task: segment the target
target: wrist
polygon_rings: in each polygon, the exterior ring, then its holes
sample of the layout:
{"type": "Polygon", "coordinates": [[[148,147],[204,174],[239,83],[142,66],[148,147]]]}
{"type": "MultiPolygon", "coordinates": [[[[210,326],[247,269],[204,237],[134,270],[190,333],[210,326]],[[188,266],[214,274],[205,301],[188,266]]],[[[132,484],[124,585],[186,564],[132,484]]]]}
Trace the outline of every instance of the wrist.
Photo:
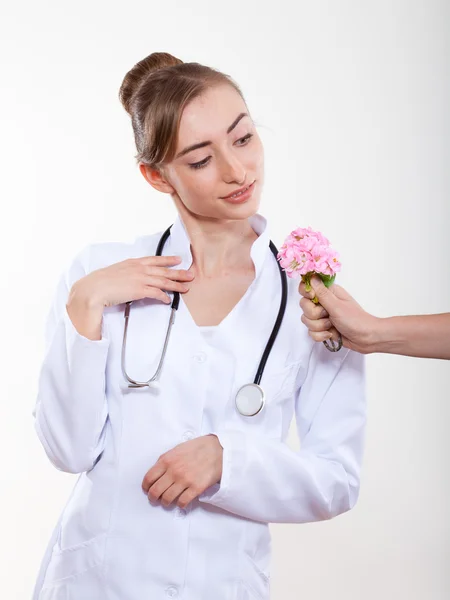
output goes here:
{"type": "Polygon", "coordinates": [[[83,287],[74,284],[69,294],[68,300],[66,304],[66,311],[74,327],[80,335],[90,340],[95,341],[102,339],[102,335],[103,305],[98,302],[92,295],[84,293],[83,287]]]}
{"type": "Polygon", "coordinates": [[[75,283],[72,287],[69,294],[67,305],[79,311],[87,311],[94,314],[103,314],[104,304],[96,295],[86,288],[80,281],[75,283]]]}
{"type": "Polygon", "coordinates": [[[365,348],[367,353],[372,353],[383,352],[383,348],[388,340],[388,318],[384,318],[372,316],[365,341],[365,348]]]}

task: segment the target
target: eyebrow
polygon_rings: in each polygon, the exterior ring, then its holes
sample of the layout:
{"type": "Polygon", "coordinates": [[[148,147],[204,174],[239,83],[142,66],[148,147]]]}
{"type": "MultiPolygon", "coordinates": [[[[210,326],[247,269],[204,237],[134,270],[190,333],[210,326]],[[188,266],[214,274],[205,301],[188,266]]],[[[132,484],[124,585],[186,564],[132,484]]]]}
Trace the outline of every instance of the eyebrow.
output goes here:
{"type": "MultiPolygon", "coordinates": [[[[212,144],[210,140],[194,144],[185,148],[176,155],[175,158],[176,159],[181,157],[192,151],[212,144]]],[[[250,116],[246,113],[240,113],[233,123],[229,126],[227,130],[227,134],[231,133],[241,120],[242,118],[250,116]]]]}

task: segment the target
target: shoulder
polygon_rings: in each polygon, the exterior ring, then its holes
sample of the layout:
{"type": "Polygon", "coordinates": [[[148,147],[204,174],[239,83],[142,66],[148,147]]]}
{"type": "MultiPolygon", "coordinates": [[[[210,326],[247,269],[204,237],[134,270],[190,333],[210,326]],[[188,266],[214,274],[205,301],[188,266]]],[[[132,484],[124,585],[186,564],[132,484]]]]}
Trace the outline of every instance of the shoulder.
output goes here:
{"type": "Polygon", "coordinates": [[[136,258],[154,255],[162,232],[156,232],[151,234],[140,236],[129,242],[123,241],[101,242],[89,244],[80,249],[74,258],[72,264],[77,266],[84,274],[103,268],[130,258],[136,258]]]}
{"type": "Polygon", "coordinates": [[[100,242],[88,244],[80,249],[72,259],[63,271],[61,278],[61,285],[64,285],[68,290],[78,280],[92,272],[130,258],[136,258],[154,255],[162,232],[157,232],[152,234],[140,236],[129,242],[100,242]]]}

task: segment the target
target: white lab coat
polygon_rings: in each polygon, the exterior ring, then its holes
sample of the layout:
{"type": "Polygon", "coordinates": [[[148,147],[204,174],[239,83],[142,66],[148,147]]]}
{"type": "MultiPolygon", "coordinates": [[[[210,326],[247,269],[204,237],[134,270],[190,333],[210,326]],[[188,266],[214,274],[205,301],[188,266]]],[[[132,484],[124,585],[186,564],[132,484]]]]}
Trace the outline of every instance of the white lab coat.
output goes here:
{"type": "MultiPolygon", "coordinates": [[[[235,410],[234,399],[238,387],[252,381],[278,312],[281,294],[279,268],[268,246],[269,236],[266,219],[260,213],[249,219],[259,236],[250,250],[257,274],[248,291],[217,328],[214,347],[207,344],[181,298],[158,388],[128,389],[121,373],[121,353],[124,319],[124,305],[105,308],[101,340],[92,341],[77,333],[64,307],[72,284],[88,272],[129,258],[154,254],[162,232],[138,238],[134,243],[104,243],[91,245],[81,251],[61,279],[47,323],[47,343],[34,413],[37,434],[50,460],[59,470],[80,474],[51,539],[37,579],[34,600],[152,600],[170,598],[189,600],[265,600],[269,598],[271,543],[268,522],[303,523],[331,518],[353,508],[358,496],[365,422],[364,356],[346,349],[330,354],[322,344],[313,342],[302,322],[297,280],[290,279],[286,314],[260,383],[266,393],[266,406],[256,417],[243,417],[235,410]],[[214,432],[224,448],[222,479],[184,510],[150,503],[141,487],[143,477],[163,453],[186,440],[214,432]],[[301,452],[292,451],[284,442],[294,413],[301,442],[301,452]]],[[[158,301],[147,299],[132,303],[127,342],[127,371],[132,379],[147,380],[157,368],[171,308],[158,301]]],[[[189,237],[179,216],[164,249],[164,255],[180,255],[184,261],[175,268],[188,269],[192,262],[189,237]]]]}

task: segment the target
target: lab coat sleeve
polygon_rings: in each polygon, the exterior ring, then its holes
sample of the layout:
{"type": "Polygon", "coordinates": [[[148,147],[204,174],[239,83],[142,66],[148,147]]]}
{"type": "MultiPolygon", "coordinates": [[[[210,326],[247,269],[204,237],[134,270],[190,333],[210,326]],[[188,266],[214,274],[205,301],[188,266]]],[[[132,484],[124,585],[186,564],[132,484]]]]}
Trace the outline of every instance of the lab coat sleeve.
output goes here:
{"type": "Polygon", "coordinates": [[[60,279],[54,297],[52,305],[47,317],[45,331],[45,354],[39,376],[37,397],[33,412],[35,429],[49,459],[57,469],[72,473],[81,473],[93,467],[104,447],[105,427],[108,415],[105,393],[105,371],[109,342],[102,322],[102,338],[98,340],[91,340],[81,335],[74,326],[67,312],[66,304],[70,290],[74,282],[86,274],[89,262],[89,246],[80,252],[60,279]]]}
{"type": "Polygon", "coordinates": [[[330,519],[351,509],[355,504],[359,495],[360,473],[363,450],[366,414],[365,401],[365,364],[363,355],[347,350],[332,354],[321,344],[316,343],[313,347],[305,380],[296,393],[295,404],[296,424],[301,443],[300,452],[293,451],[282,441],[266,437],[261,433],[222,429],[215,432],[223,448],[223,469],[221,481],[208,489],[198,498],[202,502],[209,503],[237,515],[261,522],[304,523],[330,519]]]}

